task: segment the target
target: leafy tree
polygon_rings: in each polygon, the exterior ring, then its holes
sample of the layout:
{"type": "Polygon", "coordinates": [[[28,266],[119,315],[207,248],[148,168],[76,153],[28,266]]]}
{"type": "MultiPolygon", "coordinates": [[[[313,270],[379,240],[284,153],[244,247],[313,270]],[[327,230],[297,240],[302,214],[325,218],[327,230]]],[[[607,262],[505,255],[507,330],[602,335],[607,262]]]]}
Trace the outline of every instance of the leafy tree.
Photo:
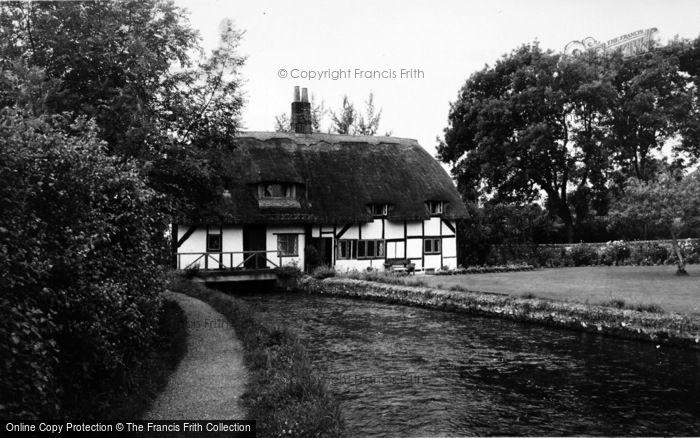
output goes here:
{"type": "Polygon", "coordinates": [[[460,263],[475,265],[480,265],[486,263],[493,245],[512,246],[526,245],[551,242],[551,237],[555,231],[555,225],[547,213],[537,204],[522,205],[493,202],[487,202],[481,207],[472,202],[466,202],[470,218],[460,221],[457,230],[458,256],[460,263]]]}
{"type": "Polygon", "coordinates": [[[347,94],[343,98],[341,109],[337,113],[331,110],[332,128],[333,132],[340,134],[354,134],[357,114],[353,104],[348,99],[347,94]]]}
{"type": "Polygon", "coordinates": [[[525,45],[499,60],[494,67],[487,67],[471,76],[461,90],[457,101],[452,103],[444,139],[437,147],[441,160],[453,164],[453,173],[464,196],[474,200],[481,195],[495,198],[502,202],[522,202],[537,199],[542,191],[547,195],[547,207],[564,222],[569,242],[573,239],[573,216],[568,200],[568,191],[572,185],[582,187],[591,181],[602,180],[601,165],[606,159],[601,144],[604,132],[596,123],[604,114],[611,91],[610,83],[600,80],[595,69],[583,59],[567,58],[541,49],[536,45],[525,45]]]}
{"type": "Polygon", "coordinates": [[[6,37],[0,43],[0,105],[28,108],[34,114],[64,114],[76,120],[80,117],[95,118],[98,136],[107,142],[109,153],[125,158],[134,157],[148,165],[150,185],[171,196],[173,206],[188,204],[188,211],[196,211],[203,201],[197,197],[182,199],[184,195],[198,191],[179,186],[187,181],[209,181],[216,172],[216,161],[211,158],[217,150],[232,147],[231,138],[238,129],[242,104],[238,71],[245,59],[236,53],[242,35],[229,20],[222,21],[220,45],[207,57],[198,46],[198,35],[188,26],[183,10],[164,0],[131,1],[124,0],[111,2],[94,1],[78,2],[17,2],[0,4],[0,24],[6,37]]]}
{"type": "Polygon", "coordinates": [[[621,223],[640,222],[665,227],[670,234],[674,253],[676,257],[678,275],[687,275],[684,258],[678,244],[678,238],[683,231],[697,225],[700,220],[700,172],[695,172],[684,177],[677,173],[667,172],[661,173],[657,178],[646,181],[632,177],[628,182],[624,194],[614,206],[611,215],[614,220],[621,223]]]}
{"type": "Polygon", "coordinates": [[[311,106],[311,110],[312,132],[321,132],[321,124],[326,115],[328,111],[325,107],[325,103],[323,100],[317,104],[315,100],[315,97],[312,93],[310,100],[311,106]]]}
{"type": "MultiPolygon", "coordinates": [[[[653,49],[641,55],[623,57],[620,53],[602,57],[598,61],[610,79],[615,91],[614,98],[609,102],[610,120],[610,133],[607,140],[613,159],[627,175],[646,180],[655,175],[659,170],[659,162],[654,157],[668,141],[687,131],[687,123],[694,105],[693,93],[689,88],[688,76],[681,71],[677,47],[673,45],[667,47],[653,49]]],[[[676,152],[685,150],[681,141],[676,147],[676,152]]]]}
{"type": "Polygon", "coordinates": [[[19,59],[27,66],[41,68],[48,79],[59,80],[59,89],[45,98],[46,110],[55,113],[72,112],[76,116],[94,117],[100,129],[101,137],[107,141],[111,149],[130,156],[137,156],[145,153],[148,147],[152,120],[156,110],[154,104],[163,79],[175,63],[185,67],[191,63],[187,51],[196,48],[196,33],[181,24],[184,18],[181,11],[172,4],[162,1],[151,0],[144,2],[131,1],[109,2],[22,2],[4,3],[0,7],[4,37],[0,47],[3,71],[11,68],[19,59]]]}
{"type": "Polygon", "coordinates": [[[176,145],[192,145],[201,149],[225,149],[232,146],[231,138],[236,134],[239,127],[243,99],[240,92],[241,85],[239,71],[246,60],[237,53],[243,33],[235,28],[231,20],[224,20],[221,25],[219,45],[209,56],[198,61],[195,66],[169,75],[164,79],[162,90],[157,94],[158,98],[155,108],[159,115],[156,120],[159,130],[166,132],[176,145]]]}
{"type": "Polygon", "coordinates": [[[275,116],[275,129],[274,127],[275,132],[292,132],[291,125],[291,121],[289,117],[286,113],[283,113],[275,116]]]}
{"type": "Polygon", "coordinates": [[[686,115],[687,117],[681,131],[682,145],[683,149],[688,152],[697,160],[700,156],[700,36],[692,41],[684,41],[676,42],[672,47],[677,50],[679,66],[680,71],[687,76],[687,90],[694,92],[694,98],[690,110],[686,115]]]}
{"type": "MultiPolygon", "coordinates": [[[[238,70],[245,60],[236,53],[242,35],[230,21],[223,21],[220,45],[206,58],[198,45],[198,34],[187,25],[183,10],[164,0],[133,1],[125,0],[111,2],[94,1],[76,2],[13,2],[0,4],[0,24],[6,37],[0,43],[0,64],[5,76],[22,78],[22,71],[36,67],[55,86],[43,88],[41,112],[70,113],[75,117],[87,116],[97,120],[100,137],[106,141],[111,151],[119,155],[149,158],[172,143],[195,144],[201,147],[221,144],[237,128],[242,102],[238,70]]],[[[4,105],[12,104],[12,95],[4,90],[4,105]]]]}
{"type": "Polygon", "coordinates": [[[365,104],[365,115],[359,115],[359,119],[357,122],[356,134],[363,135],[372,136],[376,134],[378,130],[382,111],[381,109],[377,112],[374,105],[374,96],[371,91],[365,104]]]}
{"type": "MultiPolygon", "coordinates": [[[[332,131],[339,134],[372,136],[377,134],[381,118],[382,110],[377,110],[374,103],[374,95],[371,91],[365,103],[365,114],[360,113],[346,95],[343,98],[342,106],[338,112],[330,111],[333,125],[332,131]]],[[[385,135],[390,136],[391,132],[387,131],[385,135]]]]}
{"type": "Polygon", "coordinates": [[[124,1],[107,2],[0,2],[0,173],[0,270],[0,355],[3,359],[0,383],[0,415],[13,418],[60,418],[81,403],[92,403],[85,390],[119,391],[129,384],[127,376],[152,345],[164,279],[162,267],[167,261],[165,231],[169,223],[166,205],[180,212],[196,211],[195,204],[220,198],[219,156],[231,146],[231,136],[237,130],[242,103],[238,70],[244,60],[235,52],[242,36],[228,21],[222,24],[221,45],[205,58],[197,45],[197,34],[187,24],[183,11],[167,0],[124,1]]]}

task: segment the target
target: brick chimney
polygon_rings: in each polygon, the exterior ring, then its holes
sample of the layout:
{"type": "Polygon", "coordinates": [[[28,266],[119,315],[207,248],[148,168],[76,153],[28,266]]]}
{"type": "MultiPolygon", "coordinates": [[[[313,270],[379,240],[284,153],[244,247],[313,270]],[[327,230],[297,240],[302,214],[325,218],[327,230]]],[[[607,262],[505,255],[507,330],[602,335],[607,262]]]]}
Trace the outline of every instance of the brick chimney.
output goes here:
{"type": "Polygon", "coordinates": [[[311,105],[309,101],[307,88],[302,88],[300,97],[300,86],[294,86],[294,100],[291,105],[291,127],[293,132],[301,134],[312,134],[311,105]]]}

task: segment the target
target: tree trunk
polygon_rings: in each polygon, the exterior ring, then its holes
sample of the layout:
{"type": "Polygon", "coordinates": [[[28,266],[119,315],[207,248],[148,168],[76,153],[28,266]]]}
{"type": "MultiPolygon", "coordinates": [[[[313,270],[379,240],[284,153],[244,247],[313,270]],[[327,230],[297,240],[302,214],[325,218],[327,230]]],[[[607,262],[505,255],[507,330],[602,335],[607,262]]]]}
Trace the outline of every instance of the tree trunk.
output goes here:
{"type": "Polygon", "coordinates": [[[688,274],[685,268],[685,262],[678,244],[677,239],[675,233],[672,233],[672,244],[673,250],[676,256],[677,264],[677,268],[676,275],[688,275],[688,274]]]}
{"type": "Polygon", "coordinates": [[[574,231],[573,218],[571,212],[567,204],[561,204],[559,210],[559,216],[564,223],[566,232],[567,243],[573,243],[574,239],[574,231]]]}
{"type": "Polygon", "coordinates": [[[547,192],[549,203],[549,211],[557,215],[563,222],[565,226],[567,243],[573,243],[574,237],[574,233],[573,218],[569,207],[566,202],[566,198],[562,199],[556,190],[548,190],[547,192]]]}

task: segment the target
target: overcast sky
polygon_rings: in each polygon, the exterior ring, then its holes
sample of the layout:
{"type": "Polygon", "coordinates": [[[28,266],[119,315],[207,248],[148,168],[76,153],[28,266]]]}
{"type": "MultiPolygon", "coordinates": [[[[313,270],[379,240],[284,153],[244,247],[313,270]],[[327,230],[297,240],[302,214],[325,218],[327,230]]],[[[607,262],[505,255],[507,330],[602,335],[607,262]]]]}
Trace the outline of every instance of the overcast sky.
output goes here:
{"type": "MultiPolygon", "coordinates": [[[[216,46],[220,21],[231,18],[238,28],[246,32],[240,50],[248,59],[242,71],[247,102],[243,118],[245,130],[266,131],[274,129],[274,115],[289,113],[294,84],[305,87],[328,107],[338,109],[345,93],[360,108],[369,92],[374,91],[376,104],[383,109],[380,132],[391,130],[394,136],[417,139],[425,149],[434,155],[437,136],[441,136],[446,125],[449,106],[470,74],[524,43],[538,40],[542,47],[561,51],[568,42],[590,36],[602,42],[640,29],[658,27],[657,37],[663,42],[676,35],[695,39],[700,33],[700,1],[694,0],[510,1],[501,0],[461,1],[343,1],[297,0],[293,1],[175,0],[177,4],[189,10],[191,23],[201,33],[203,47],[210,49],[216,46]],[[328,71],[326,75],[343,70],[341,78],[307,79],[290,77],[312,71],[328,71]],[[363,71],[382,71],[386,78],[365,78],[363,71]],[[402,69],[414,77],[400,78],[402,69]]],[[[325,129],[331,124],[327,119],[325,129]]]]}

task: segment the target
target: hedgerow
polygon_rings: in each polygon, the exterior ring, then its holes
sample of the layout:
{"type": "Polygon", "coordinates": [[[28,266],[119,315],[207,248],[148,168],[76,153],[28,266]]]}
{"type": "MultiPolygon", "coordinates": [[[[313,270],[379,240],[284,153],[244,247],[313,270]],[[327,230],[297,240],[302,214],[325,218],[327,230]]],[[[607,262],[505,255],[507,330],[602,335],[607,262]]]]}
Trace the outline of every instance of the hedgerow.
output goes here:
{"type": "MultiPolygon", "coordinates": [[[[493,247],[486,262],[488,266],[519,264],[525,264],[537,267],[556,267],[629,265],[644,266],[676,263],[676,258],[669,241],[625,241],[620,240],[599,244],[582,243],[567,245],[520,245],[493,247]]],[[[690,264],[700,262],[700,244],[697,239],[679,240],[679,248],[686,262],[690,264]]]]}
{"type": "Polygon", "coordinates": [[[9,419],[74,418],[89,419],[90,413],[80,409],[81,401],[90,394],[119,389],[128,383],[129,370],[139,365],[142,354],[152,346],[158,324],[164,275],[161,265],[164,259],[166,219],[159,197],[147,187],[137,164],[109,157],[90,123],[80,122],[67,126],[61,117],[31,117],[16,109],[4,108],[0,113],[0,270],[0,354],[2,361],[0,384],[0,417],[9,419]]]}

